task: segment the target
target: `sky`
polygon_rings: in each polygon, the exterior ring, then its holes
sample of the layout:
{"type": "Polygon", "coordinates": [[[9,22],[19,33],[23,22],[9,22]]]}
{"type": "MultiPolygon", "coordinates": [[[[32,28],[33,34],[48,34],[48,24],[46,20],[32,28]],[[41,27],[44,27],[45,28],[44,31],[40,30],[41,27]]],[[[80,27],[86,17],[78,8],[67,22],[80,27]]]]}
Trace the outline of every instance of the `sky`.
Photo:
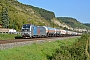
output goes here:
{"type": "Polygon", "coordinates": [[[48,10],[54,12],[56,17],[71,17],[76,19],[82,23],[90,23],[90,0],[17,0],[20,2],[24,4],[26,4],[41,8],[46,9],[44,10],[48,10]]]}

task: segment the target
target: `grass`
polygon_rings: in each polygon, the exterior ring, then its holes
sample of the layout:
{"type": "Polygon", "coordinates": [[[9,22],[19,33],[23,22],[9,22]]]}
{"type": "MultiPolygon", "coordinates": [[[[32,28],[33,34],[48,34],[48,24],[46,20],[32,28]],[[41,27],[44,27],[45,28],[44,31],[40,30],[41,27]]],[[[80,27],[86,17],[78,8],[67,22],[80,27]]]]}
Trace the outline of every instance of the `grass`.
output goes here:
{"type": "Polygon", "coordinates": [[[90,38],[89,36],[88,45],[88,52],[90,56],[90,38]]]}
{"type": "Polygon", "coordinates": [[[19,36],[20,35],[12,34],[0,34],[0,40],[6,40],[15,39],[15,36],[19,36]]]}
{"type": "Polygon", "coordinates": [[[50,55],[51,57],[53,53],[54,54],[56,49],[59,48],[61,47],[59,46],[70,46],[74,44],[72,43],[76,43],[74,42],[78,41],[78,38],[68,38],[70,39],[61,40],[53,42],[47,42],[42,44],[38,44],[34,43],[34,44],[22,47],[19,47],[5,50],[1,50],[0,53],[0,60],[49,60],[50,59],[50,55]]]}
{"type": "Polygon", "coordinates": [[[82,38],[77,39],[79,40],[71,46],[62,46],[58,49],[56,49],[56,53],[54,55],[53,53],[53,57],[52,55],[50,60],[90,60],[89,52],[87,51],[89,51],[88,47],[89,49],[88,45],[89,47],[88,41],[89,39],[89,35],[88,34],[84,34],[80,37],[82,38]]]}

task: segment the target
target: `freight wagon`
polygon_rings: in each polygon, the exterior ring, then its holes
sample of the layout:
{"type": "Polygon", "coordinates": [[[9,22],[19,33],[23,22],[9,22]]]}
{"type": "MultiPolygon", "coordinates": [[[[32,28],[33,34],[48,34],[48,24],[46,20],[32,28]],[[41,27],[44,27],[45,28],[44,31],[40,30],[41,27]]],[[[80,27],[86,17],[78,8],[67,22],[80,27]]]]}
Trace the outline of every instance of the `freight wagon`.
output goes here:
{"type": "Polygon", "coordinates": [[[42,27],[44,27],[46,31],[47,37],[51,37],[55,35],[55,28],[44,26],[42,27]]]}
{"type": "Polygon", "coordinates": [[[74,31],[63,30],[59,29],[46,26],[37,26],[30,24],[24,24],[22,27],[22,31],[21,35],[23,38],[27,38],[38,37],[48,37],[59,36],[63,37],[64,36],[73,36],[82,35],[82,33],[72,32],[74,31]]]}

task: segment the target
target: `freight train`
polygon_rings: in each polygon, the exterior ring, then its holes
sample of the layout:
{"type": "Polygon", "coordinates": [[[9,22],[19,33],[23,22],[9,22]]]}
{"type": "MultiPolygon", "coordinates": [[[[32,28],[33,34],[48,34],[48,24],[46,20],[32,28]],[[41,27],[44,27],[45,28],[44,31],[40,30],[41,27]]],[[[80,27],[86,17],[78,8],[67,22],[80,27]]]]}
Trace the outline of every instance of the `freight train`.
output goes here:
{"type": "Polygon", "coordinates": [[[58,28],[54,28],[46,26],[37,26],[30,24],[24,24],[22,27],[22,31],[21,35],[23,38],[27,38],[40,37],[54,37],[59,36],[57,37],[62,36],[60,37],[65,36],[73,36],[82,35],[82,33],[72,32],[74,31],[63,30],[58,28]]]}

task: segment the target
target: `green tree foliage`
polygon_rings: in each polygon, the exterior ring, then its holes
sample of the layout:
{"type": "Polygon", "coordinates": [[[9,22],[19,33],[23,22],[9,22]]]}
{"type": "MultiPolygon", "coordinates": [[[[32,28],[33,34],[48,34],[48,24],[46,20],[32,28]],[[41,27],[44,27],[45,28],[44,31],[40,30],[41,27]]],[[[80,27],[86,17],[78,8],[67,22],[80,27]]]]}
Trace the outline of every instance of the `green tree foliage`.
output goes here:
{"type": "Polygon", "coordinates": [[[2,27],[4,28],[8,28],[9,26],[9,20],[8,9],[4,7],[2,7],[2,27]]]}
{"type": "Polygon", "coordinates": [[[28,5],[31,7],[37,12],[42,16],[40,17],[42,17],[49,21],[53,18],[55,18],[55,16],[54,12],[48,11],[44,9],[36,7],[35,7],[28,5]]]}
{"type": "Polygon", "coordinates": [[[88,26],[89,27],[90,27],[90,23],[85,23],[84,25],[88,26]]]}

